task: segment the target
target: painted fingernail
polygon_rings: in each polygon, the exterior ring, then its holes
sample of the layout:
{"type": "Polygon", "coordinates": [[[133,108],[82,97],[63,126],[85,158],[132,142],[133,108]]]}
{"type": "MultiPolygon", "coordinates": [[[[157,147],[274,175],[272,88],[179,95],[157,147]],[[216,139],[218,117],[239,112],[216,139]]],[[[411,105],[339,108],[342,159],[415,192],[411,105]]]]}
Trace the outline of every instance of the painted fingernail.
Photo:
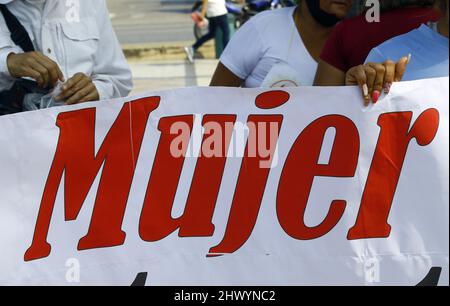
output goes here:
{"type": "Polygon", "coordinates": [[[381,94],[380,91],[376,90],[375,90],[372,95],[372,99],[373,103],[377,103],[379,99],[381,94]]]}

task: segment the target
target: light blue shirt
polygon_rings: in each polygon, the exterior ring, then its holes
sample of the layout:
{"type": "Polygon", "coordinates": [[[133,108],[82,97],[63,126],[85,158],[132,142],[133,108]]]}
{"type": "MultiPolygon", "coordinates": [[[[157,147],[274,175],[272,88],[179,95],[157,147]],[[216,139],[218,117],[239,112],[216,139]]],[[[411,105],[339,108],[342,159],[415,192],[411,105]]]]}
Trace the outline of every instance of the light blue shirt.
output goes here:
{"type": "Polygon", "coordinates": [[[449,76],[449,39],[438,33],[426,25],[422,25],[421,27],[403,35],[390,39],[372,50],[365,62],[371,62],[380,63],[389,60],[397,61],[404,56],[411,54],[411,60],[408,66],[403,79],[405,81],[449,76]]]}

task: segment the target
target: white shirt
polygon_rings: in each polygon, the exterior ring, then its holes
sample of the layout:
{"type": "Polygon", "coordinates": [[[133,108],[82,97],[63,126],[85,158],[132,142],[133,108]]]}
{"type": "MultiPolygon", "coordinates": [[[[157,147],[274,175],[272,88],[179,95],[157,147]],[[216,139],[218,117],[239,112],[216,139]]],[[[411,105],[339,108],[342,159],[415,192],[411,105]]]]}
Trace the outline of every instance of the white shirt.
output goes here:
{"type": "MultiPolygon", "coordinates": [[[[36,50],[41,52],[57,63],[67,80],[75,74],[81,72],[91,77],[99,93],[101,100],[127,96],[132,88],[132,78],[130,70],[113,29],[109,18],[109,14],[105,0],[12,0],[7,5],[8,9],[12,12],[27,30],[36,50]]],[[[9,32],[1,13],[0,16],[0,91],[9,89],[15,80],[10,76],[6,62],[7,56],[12,52],[19,53],[23,51],[11,41],[9,32]]],[[[2,0],[2,4],[8,1],[2,0]]]]}
{"type": "Polygon", "coordinates": [[[229,12],[228,11],[226,7],[226,3],[225,0],[208,0],[206,17],[207,16],[209,18],[221,16],[225,15],[229,12]]]}
{"type": "Polygon", "coordinates": [[[221,63],[237,76],[245,81],[244,87],[250,88],[261,87],[269,73],[277,66],[290,66],[288,74],[296,73],[295,79],[300,81],[298,85],[309,86],[313,84],[318,64],[310,54],[306,48],[297,29],[294,20],[294,14],[295,8],[285,8],[264,12],[259,14],[246,23],[234,36],[224,51],[220,59],[221,63]]]}

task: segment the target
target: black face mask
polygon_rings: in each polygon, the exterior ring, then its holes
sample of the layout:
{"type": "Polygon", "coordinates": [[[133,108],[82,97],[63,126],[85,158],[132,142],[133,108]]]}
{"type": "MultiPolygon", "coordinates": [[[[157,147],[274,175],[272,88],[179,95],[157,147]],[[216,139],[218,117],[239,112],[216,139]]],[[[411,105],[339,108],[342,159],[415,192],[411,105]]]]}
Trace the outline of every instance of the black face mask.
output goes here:
{"type": "Polygon", "coordinates": [[[332,14],[327,13],[320,8],[320,0],[306,0],[307,5],[311,14],[316,21],[320,24],[325,27],[332,27],[336,25],[342,19],[340,19],[336,16],[332,14]]]}

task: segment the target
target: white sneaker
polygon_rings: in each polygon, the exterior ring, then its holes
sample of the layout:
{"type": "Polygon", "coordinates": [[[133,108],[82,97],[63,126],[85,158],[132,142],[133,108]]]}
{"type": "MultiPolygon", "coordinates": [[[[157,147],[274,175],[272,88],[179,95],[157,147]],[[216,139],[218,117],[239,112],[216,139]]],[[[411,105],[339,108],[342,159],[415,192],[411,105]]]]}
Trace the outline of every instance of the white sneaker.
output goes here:
{"type": "Polygon", "coordinates": [[[195,62],[194,61],[194,53],[195,53],[193,48],[191,47],[185,47],[184,50],[187,56],[188,61],[191,63],[195,62]]]}

